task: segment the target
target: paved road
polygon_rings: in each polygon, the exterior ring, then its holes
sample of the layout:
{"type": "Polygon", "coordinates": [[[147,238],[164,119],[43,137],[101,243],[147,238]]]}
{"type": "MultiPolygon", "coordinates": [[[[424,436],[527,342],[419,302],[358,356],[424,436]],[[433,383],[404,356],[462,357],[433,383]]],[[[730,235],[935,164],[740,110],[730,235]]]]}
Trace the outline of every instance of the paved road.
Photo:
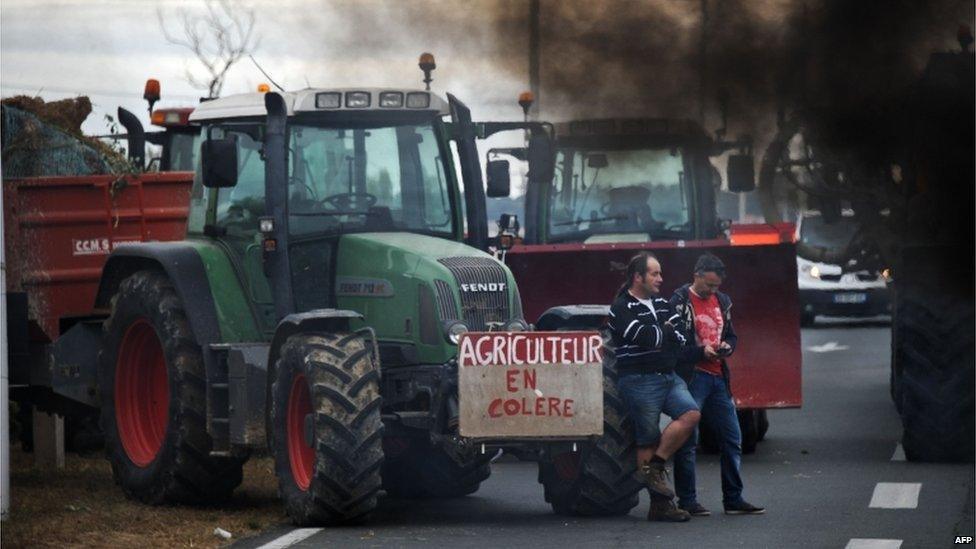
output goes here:
{"type": "MultiPolygon", "coordinates": [[[[515,462],[495,463],[492,476],[473,497],[437,501],[382,501],[378,512],[367,526],[320,530],[291,547],[468,546],[604,547],[611,546],[731,547],[898,547],[894,544],[858,545],[850,540],[900,540],[903,547],[951,547],[956,535],[973,536],[974,466],[918,464],[895,460],[901,425],[888,396],[889,331],[884,326],[835,325],[804,330],[804,408],[771,412],[768,438],[743,462],[746,498],[769,509],[763,516],[726,516],[720,513],[683,524],[647,523],[644,519],[648,503],[646,494],[629,516],[606,519],[572,519],[553,515],[543,499],[534,464],[515,462]],[[882,508],[905,504],[909,508],[882,508]]],[[[699,457],[700,502],[714,511],[722,509],[717,456],[699,457]]],[[[311,532],[282,528],[237,544],[241,547],[257,547],[290,534],[293,541],[311,532]]]]}

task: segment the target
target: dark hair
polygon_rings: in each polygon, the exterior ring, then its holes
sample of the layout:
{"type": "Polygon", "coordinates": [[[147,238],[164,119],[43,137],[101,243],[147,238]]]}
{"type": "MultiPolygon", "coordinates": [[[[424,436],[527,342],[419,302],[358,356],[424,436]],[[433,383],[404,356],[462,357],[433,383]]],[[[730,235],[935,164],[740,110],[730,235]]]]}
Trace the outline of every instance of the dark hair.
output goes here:
{"type": "Polygon", "coordinates": [[[708,272],[714,273],[724,279],[726,275],[726,271],[724,263],[719,258],[714,255],[706,252],[697,259],[694,269],[694,274],[701,276],[708,272]]]}
{"type": "Polygon", "coordinates": [[[639,253],[631,258],[627,266],[625,278],[621,286],[616,293],[616,297],[618,297],[628,290],[632,283],[634,274],[645,275],[647,271],[647,263],[649,259],[653,259],[657,260],[656,256],[651,252],[645,251],[639,253]]]}

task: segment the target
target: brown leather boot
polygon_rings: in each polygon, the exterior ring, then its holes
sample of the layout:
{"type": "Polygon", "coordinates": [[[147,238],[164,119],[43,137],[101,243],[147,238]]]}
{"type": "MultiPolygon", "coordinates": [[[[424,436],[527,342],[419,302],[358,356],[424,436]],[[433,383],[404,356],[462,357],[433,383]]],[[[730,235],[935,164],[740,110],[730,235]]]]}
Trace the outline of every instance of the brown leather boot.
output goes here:
{"type": "Polygon", "coordinates": [[[646,462],[641,466],[641,474],[650,492],[652,497],[657,496],[670,500],[675,497],[675,493],[670,486],[667,469],[664,463],[646,462]]]}
{"type": "Polygon", "coordinates": [[[680,522],[685,522],[690,520],[691,516],[688,512],[677,507],[671,499],[652,496],[647,517],[647,521],[680,522]]]}

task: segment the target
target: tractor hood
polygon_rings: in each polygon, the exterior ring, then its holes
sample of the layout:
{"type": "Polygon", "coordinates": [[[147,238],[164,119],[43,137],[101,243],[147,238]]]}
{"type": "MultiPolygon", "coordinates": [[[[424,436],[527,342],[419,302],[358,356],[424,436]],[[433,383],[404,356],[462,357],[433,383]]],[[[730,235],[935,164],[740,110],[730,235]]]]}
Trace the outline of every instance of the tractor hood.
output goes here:
{"type": "Polygon", "coordinates": [[[408,233],[359,233],[344,235],[339,241],[335,287],[338,307],[363,312],[367,325],[375,329],[379,340],[411,341],[421,352],[421,360],[426,350],[443,356],[457,348],[445,343],[444,326],[452,321],[462,321],[473,331],[487,330],[495,323],[505,323],[515,318],[521,318],[521,308],[513,277],[508,268],[492,256],[463,244],[433,237],[408,233]]]}

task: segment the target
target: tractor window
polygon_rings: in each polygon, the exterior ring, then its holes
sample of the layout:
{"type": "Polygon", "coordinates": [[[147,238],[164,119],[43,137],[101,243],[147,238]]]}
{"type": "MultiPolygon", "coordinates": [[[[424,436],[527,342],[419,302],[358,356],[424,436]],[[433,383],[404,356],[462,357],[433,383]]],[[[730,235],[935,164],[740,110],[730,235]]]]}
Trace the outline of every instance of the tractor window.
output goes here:
{"type": "MultiPolygon", "coordinates": [[[[236,136],[238,144],[238,183],[233,187],[218,189],[216,225],[226,228],[228,237],[236,237],[252,240],[258,229],[258,218],[265,213],[265,173],[264,163],[260,153],[261,143],[254,140],[248,132],[252,133],[250,127],[241,127],[241,131],[233,131],[224,126],[223,131],[236,136]]],[[[214,129],[215,137],[220,136],[220,130],[214,129]]]]}
{"type": "Polygon", "coordinates": [[[290,231],[295,235],[359,231],[411,231],[450,237],[453,231],[448,181],[443,170],[443,154],[432,125],[404,125],[389,127],[336,128],[296,125],[292,127],[289,190],[290,231]]]}
{"type": "Polygon", "coordinates": [[[679,238],[692,229],[689,217],[688,194],[684,156],[680,149],[645,149],[623,150],[560,149],[557,154],[557,173],[550,191],[549,232],[552,241],[581,241],[598,234],[643,233],[654,239],[679,238]]]}

